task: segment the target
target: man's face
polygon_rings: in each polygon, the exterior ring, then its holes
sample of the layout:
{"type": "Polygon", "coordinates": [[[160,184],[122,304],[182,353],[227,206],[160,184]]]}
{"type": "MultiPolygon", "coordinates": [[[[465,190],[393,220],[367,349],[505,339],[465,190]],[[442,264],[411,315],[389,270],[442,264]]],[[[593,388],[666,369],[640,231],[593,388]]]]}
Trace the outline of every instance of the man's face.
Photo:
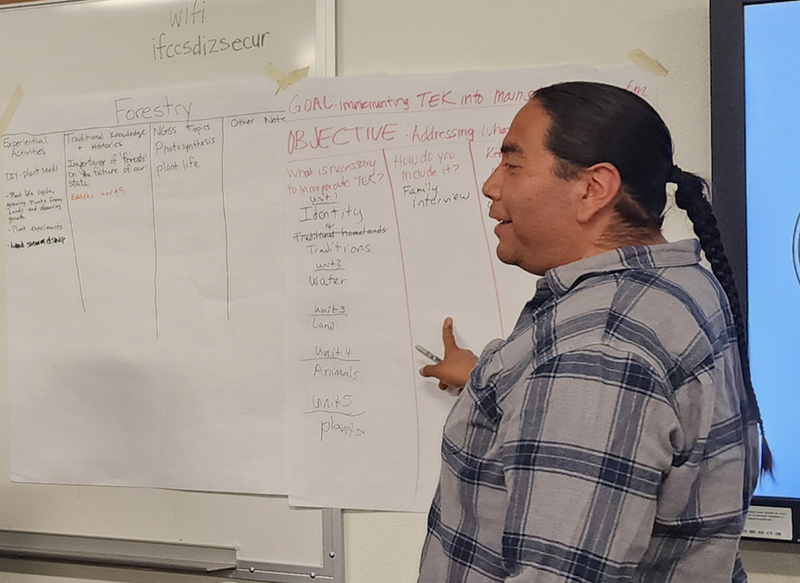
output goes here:
{"type": "Polygon", "coordinates": [[[580,249],[575,249],[580,236],[576,219],[576,207],[581,188],[581,179],[563,180],[553,173],[556,158],[545,148],[545,139],[550,123],[549,117],[536,102],[529,102],[518,112],[502,144],[502,161],[485,183],[482,192],[492,201],[489,216],[501,222],[494,229],[499,240],[497,250],[498,258],[505,263],[518,266],[527,271],[539,275],[544,274],[547,270],[580,258],[580,249]]]}

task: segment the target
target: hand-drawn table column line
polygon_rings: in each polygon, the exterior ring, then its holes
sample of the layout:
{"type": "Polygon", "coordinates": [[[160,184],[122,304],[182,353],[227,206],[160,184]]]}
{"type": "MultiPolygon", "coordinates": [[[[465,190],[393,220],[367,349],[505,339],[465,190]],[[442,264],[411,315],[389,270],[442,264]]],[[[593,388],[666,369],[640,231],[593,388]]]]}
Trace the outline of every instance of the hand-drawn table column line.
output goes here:
{"type": "Polygon", "coordinates": [[[229,233],[225,185],[225,116],[221,120],[221,138],[220,157],[221,161],[220,180],[224,232],[225,246],[226,295],[226,309],[227,319],[230,320],[231,286],[230,266],[229,245],[229,233]]]}
{"type": "Polygon", "coordinates": [[[405,296],[408,327],[409,339],[409,348],[411,364],[414,396],[416,439],[416,474],[415,481],[414,500],[416,501],[418,494],[420,482],[421,447],[419,403],[417,384],[417,376],[414,364],[415,352],[412,334],[412,327],[409,294],[402,239],[399,217],[397,209],[395,192],[390,172],[385,148],[381,150],[383,158],[387,177],[389,182],[398,240],[405,296]]]}
{"type": "Polygon", "coordinates": [[[498,285],[494,265],[493,254],[486,230],[485,214],[481,205],[482,191],[477,178],[477,172],[472,145],[472,141],[467,141],[469,152],[476,194],[478,203],[479,214],[481,221],[483,237],[485,241],[487,249],[487,255],[492,276],[497,307],[500,324],[501,336],[505,338],[502,310],[498,285]]]}
{"type": "Polygon", "coordinates": [[[80,268],[74,227],[71,212],[69,185],[69,173],[67,169],[67,142],[69,133],[63,132],[63,164],[64,184],[65,188],[64,192],[65,202],[67,210],[73,249],[80,299],[84,314],[87,312],[80,268]]]}
{"type": "Polygon", "coordinates": [[[156,339],[159,337],[159,301],[158,278],[159,263],[158,260],[158,241],[156,212],[155,191],[153,172],[154,161],[153,150],[153,136],[152,123],[148,123],[149,151],[149,170],[151,201],[151,207],[153,231],[154,259],[154,270],[153,274],[154,294],[154,306],[155,328],[156,339]]]}

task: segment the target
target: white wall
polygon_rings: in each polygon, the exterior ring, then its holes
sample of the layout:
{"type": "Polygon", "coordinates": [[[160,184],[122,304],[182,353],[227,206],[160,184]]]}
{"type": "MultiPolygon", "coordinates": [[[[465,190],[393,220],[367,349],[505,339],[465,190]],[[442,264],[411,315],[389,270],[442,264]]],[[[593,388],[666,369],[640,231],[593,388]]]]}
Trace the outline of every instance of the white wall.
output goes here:
{"type": "MultiPolygon", "coordinates": [[[[710,172],[709,55],[707,0],[337,0],[338,74],[442,72],[467,69],[506,68],[577,62],[601,66],[627,63],[627,52],[640,47],[670,70],[660,90],[659,109],[673,132],[678,165],[707,176],[710,172]]],[[[421,515],[351,512],[345,514],[345,547],[347,583],[412,583],[415,579],[419,552],[424,537],[425,517],[421,515]]],[[[753,583],[800,583],[800,553],[758,545],[743,552],[753,583]]],[[[81,579],[56,577],[55,573],[76,577],[75,569],[39,569],[47,574],[0,573],[0,581],[8,583],[59,583],[106,580],[151,583],[200,583],[195,578],[146,574],[132,576],[101,570],[80,574],[81,579]]],[[[668,217],[667,237],[676,238],[689,235],[686,219],[677,213],[668,217]]]]}

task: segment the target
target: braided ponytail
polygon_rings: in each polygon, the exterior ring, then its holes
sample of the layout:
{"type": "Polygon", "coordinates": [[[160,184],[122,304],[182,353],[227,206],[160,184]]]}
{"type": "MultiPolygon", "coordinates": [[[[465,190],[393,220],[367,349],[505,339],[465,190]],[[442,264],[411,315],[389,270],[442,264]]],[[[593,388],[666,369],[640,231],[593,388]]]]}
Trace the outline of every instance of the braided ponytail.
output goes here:
{"type": "Polygon", "coordinates": [[[694,231],[711,266],[714,274],[722,286],[728,298],[733,316],[737,335],[737,341],[745,386],[747,393],[749,411],[753,419],[757,421],[761,436],[761,465],[760,472],[762,476],[766,473],[773,476],[773,457],[765,436],[763,422],[751,378],[747,337],[739,296],[735,284],[731,268],[724,250],[716,220],[711,205],[704,195],[704,191],[708,192],[708,183],[698,176],[681,170],[678,166],[672,166],[666,182],[674,182],[678,187],[675,196],[676,205],[685,210],[693,225],[694,231]]]}

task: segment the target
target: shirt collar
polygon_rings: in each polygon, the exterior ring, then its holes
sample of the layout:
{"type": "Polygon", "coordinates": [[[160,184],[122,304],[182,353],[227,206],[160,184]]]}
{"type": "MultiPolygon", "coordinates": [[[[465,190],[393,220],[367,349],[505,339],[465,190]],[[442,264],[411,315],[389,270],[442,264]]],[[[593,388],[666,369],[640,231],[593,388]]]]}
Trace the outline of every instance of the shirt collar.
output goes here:
{"type": "Polygon", "coordinates": [[[699,241],[695,239],[687,239],[676,242],[649,246],[623,247],[567,264],[548,270],[538,282],[538,287],[547,286],[557,296],[565,294],[581,280],[588,276],[633,269],[657,269],[669,267],[686,266],[698,264],[701,258],[699,241]]]}

